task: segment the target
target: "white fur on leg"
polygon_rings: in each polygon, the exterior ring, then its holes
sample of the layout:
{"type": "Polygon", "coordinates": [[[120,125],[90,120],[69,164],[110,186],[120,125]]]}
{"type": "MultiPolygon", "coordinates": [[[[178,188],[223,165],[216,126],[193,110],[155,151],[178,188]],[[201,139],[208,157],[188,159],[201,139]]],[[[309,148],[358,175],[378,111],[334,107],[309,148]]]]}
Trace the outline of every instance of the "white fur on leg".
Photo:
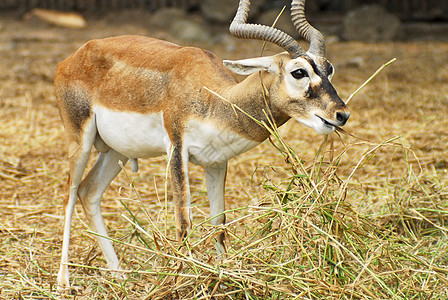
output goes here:
{"type": "MultiPolygon", "coordinates": [[[[120,161],[125,165],[128,159],[114,150],[112,149],[106,153],[101,153],[97,161],[94,166],[81,184],[79,190],[78,194],[82,204],[90,226],[94,232],[98,234],[98,241],[103,254],[107,262],[107,267],[112,271],[121,271],[120,263],[112,244],[108,236],[107,230],[101,213],[101,199],[104,192],[110,183],[121,170],[120,161]]],[[[123,277],[121,272],[114,272],[115,277],[123,277]]]]}
{"type": "Polygon", "coordinates": [[[73,214],[78,196],[77,197],[78,187],[80,182],[89,157],[91,145],[89,146],[89,152],[85,151],[81,152],[81,148],[77,149],[82,153],[76,154],[80,156],[73,156],[70,163],[73,170],[70,171],[71,175],[71,184],[69,194],[69,199],[67,204],[65,208],[64,217],[64,226],[63,241],[61,257],[60,268],[58,274],[58,290],[64,290],[70,286],[69,279],[68,263],[69,251],[70,238],[71,230],[71,223],[73,214]]]}
{"type": "MultiPolygon", "coordinates": [[[[227,168],[227,163],[220,164],[216,164],[209,166],[205,167],[206,183],[207,189],[210,206],[210,216],[214,219],[210,220],[213,225],[223,225],[225,221],[225,216],[223,213],[225,209],[224,193],[225,183],[227,168]]],[[[218,236],[216,239],[215,247],[218,254],[220,255],[226,252],[225,247],[223,243],[223,236],[218,236]]]]}

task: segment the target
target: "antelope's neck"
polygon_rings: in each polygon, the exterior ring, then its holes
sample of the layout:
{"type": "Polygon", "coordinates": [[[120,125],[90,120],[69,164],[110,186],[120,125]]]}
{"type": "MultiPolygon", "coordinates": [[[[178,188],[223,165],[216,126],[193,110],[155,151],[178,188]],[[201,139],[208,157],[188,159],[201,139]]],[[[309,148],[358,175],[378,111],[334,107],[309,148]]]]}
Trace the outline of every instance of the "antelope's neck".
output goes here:
{"type": "MultiPolygon", "coordinates": [[[[221,100],[220,109],[225,115],[232,114],[228,119],[229,125],[233,131],[253,141],[262,142],[270,135],[268,130],[264,126],[259,124],[260,121],[268,126],[273,122],[278,126],[283,125],[289,118],[286,114],[282,113],[270,100],[269,94],[274,85],[271,76],[266,76],[262,73],[254,73],[241,82],[236,84],[221,92],[221,94],[225,100],[221,100]]],[[[221,117],[216,116],[218,120],[221,117]]]]}

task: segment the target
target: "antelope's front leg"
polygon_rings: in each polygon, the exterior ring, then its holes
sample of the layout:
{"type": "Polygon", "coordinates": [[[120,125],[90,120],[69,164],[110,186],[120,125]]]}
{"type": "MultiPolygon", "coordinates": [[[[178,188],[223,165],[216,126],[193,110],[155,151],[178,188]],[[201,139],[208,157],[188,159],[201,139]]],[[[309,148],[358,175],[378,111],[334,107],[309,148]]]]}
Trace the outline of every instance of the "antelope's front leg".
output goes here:
{"type": "Polygon", "coordinates": [[[191,202],[188,172],[188,153],[183,150],[181,143],[178,143],[173,146],[169,168],[175,208],[175,218],[177,237],[180,241],[187,237],[188,233],[191,228],[191,202]]]}
{"type": "MultiPolygon", "coordinates": [[[[225,208],[224,193],[225,184],[227,168],[227,163],[223,163],[219,164],[214,164],[205,168],[207,191],[210,204],[210,217],[212,218],[211,223],[214,225],[223,225],[225,222],[225,217],[224,212],[225,208]]],[[[224,242],[225,234],[221,233],[216,239],[215,247],[218,254],[225,253],[226,251],[224,242]]]]}

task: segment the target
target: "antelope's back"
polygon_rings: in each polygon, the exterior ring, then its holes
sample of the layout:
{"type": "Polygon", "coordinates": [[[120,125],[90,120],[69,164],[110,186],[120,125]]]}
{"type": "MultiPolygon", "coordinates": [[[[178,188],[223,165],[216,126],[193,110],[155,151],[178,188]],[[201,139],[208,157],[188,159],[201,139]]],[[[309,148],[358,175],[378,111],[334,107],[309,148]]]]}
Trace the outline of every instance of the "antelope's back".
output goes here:
{"type": "Polygon", "coordinates": [[[195,93],[204,86],[214,89],[222,87],[223,82],[235,83],[235,79],[218,58],[212,53],[196,47],[181,47],[171,43],[147,37],[137,36],[122,36],[89,41],[77,51],[58,65],[55,77],[55,88],[58,99],[63,99],[67,91],[74,91],[78,94],[84,94],[93,105],[97,103],[114,109],[129,110],[140,112],[149,112],[162,109],[167,100],[195,93]]]}

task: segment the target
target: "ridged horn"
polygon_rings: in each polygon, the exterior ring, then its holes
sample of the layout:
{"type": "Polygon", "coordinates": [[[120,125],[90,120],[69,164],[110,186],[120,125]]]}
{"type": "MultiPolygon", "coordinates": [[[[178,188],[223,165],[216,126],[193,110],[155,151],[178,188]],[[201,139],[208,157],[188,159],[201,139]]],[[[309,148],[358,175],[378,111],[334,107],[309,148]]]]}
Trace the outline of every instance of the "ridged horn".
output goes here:
{"type": "Polygon", "coordinates": [[[305,0],[293,0],[291,6],[291,17],[294,25],[299,33],[304,39],[310,43],[309,52],[316,55],[321,56],[325,56],[325,52],[326,48],[324,38],[320,31],[319,31],[309,24],[305,16],[305,0]]]}
{"type": "Polygon", "coordinates": [[[229,31],[234,36],[243,39],[255,39],[273,43],[285,49],[294,59],[305,52],[296,40],[284,32],[278,29],[264,25],[256,24],[246,24],[250,5],[250,0],[240,0],[237,12],[230,26],[229,31]]]}

